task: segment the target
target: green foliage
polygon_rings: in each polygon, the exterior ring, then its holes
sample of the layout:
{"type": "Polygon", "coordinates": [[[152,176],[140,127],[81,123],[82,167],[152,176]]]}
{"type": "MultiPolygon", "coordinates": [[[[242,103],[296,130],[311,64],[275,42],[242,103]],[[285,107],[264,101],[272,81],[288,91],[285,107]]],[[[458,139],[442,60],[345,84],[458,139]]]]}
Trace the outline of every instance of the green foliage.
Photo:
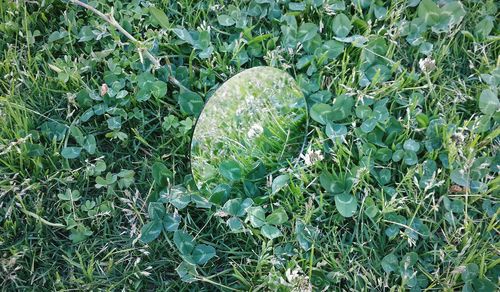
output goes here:
{"type": "Polygon", "coordinates": [[[49,1],[3,1],[0,5],[0,237],[3,290],[242,290],[299,291],[338,289],[359,290],[426,290],[498,291],[497,240],[498,213],[499,127],[498,7],[496,1],[408,1],[404,2],[315,0],[295,1],[86,1],[115,20],[139,42],[132,41],[95,14],[69,2],[49,1]],[[233,156],[223,167],[205,170],[223,174],[224,181],[203,193],[198,190],[190,169],[189,153],[192,133],[200,113],[217,88],[239,71],[258,66],[270,66],[285,70],[296,80],[308,103],[309,129],[302,156],[270,170],[233,156]],[[161,62],[157,68],[147,56],[147,51],[161,62]]]}

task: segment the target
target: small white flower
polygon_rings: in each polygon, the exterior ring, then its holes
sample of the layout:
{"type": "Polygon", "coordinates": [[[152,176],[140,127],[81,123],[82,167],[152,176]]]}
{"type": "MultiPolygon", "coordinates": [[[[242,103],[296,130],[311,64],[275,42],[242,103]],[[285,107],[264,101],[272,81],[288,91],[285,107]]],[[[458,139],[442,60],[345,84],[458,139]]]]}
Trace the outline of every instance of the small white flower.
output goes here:
{"type": "Polygon", "coordinates": [[[259,124],[254,124],[250,129],[247,134],[247,137],[251,139],[260,135],[261,133],[262,135],[263,130],[262,126],[259,124]]]}
{"type": "Polygon", "coordinates": [[[419,62],[419,66],[421,71],[425,73],[429,73],[433,71],[436,67],[436,61],[429,57],[424,58],[426,59],[420,59],[419,62]]]}
{"type": "Polygon", "coordinates": [[[310,149],[309,148],[307,152],[305,155],[301,154],[300,157],[303,159],[306,166],[310,166],[316,163],[317,162],[321,161],[325,158],[324,157],[321,152],[321,150],[317,150],[313,151],[310,149]]]}

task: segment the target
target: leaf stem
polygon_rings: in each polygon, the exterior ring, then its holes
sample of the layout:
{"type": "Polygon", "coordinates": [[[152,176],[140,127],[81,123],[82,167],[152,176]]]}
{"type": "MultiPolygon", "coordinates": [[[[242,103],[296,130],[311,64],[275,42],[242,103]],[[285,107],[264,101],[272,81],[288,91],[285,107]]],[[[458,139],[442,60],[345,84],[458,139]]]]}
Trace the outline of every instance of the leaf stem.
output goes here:
{"type": "MultiPolygon", "coordinates": [[[[138,51],[142,61],[142,55],[146,56],[153,64],[155,69],[160,68],[161,66],[160,61],[147,50],[142,42],[138,40],[122,27],[116,20],[113,15],[113,8],[109,14],[105,14],[100,11],[94,7],[88,4],[78,0],[69,0],[69,2],[73,4],[84,8],[94,13],[114,27],[119,31],[133,43],[138,47],[138,51]]],[[[169,75],[168,80],[173,84],[183,90],[190,91],[180,82],[173,76],[169,75]]],[[[172,73],[170,61],[166,56],[165,59],[170,73],[172,73]]]]}

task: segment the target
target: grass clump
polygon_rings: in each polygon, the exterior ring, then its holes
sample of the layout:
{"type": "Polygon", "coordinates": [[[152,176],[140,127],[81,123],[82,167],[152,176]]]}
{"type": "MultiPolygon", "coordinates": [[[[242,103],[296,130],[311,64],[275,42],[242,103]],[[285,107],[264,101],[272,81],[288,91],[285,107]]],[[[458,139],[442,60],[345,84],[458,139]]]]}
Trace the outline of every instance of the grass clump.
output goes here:
{"type": "Polygon", "coordinates": [[[115,20],[135,41],[91,11],[65,1],[37,1],[0,2],[0,254],[0,285],[6,290],[126,289],[141,290],[385,290],[435,290],[492,291],[498,288],[498,189],[499,79],[497,4],[493,1],[337,1],[325,0],[303,1],[88,1],[97,10],[112,14],[115,20]],[[310,124],[302,157],[291,167],[278,170],[262,190],[262,199],[235,196],[226,186],[212,192],[224,200],[215,203],[196,193],[189,160],[191,136],[200,110],[221,84],[242,70],[259,66],[269,66],[285,70],[295,79],[307,101],[310,124]]]}

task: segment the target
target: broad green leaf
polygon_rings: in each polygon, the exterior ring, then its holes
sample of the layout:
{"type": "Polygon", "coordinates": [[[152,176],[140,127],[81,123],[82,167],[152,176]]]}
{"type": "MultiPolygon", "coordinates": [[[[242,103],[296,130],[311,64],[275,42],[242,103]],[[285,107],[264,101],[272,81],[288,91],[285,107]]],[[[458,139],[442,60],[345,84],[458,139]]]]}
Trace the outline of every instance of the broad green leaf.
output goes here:
{"type": "Polygon", "coordinates": [[[457,1],[453,1],[448,3],[442,7],[439,20],[440,24],[442,23],[443,29],[448,32],[450,28],[460,23],[466,14],[466,12],[462,3],[457,1]]]}
{"type": "Polygon", "coordinates": [[[364,120],[368,118],[372,117],[372,110],[369,106],[365,105],[360,105],[356,107],[355,112],[357,117],[364,120]]]}
{"type": "Polygon", "coordinates": [[[382,148],[378,149],[375,155],[375,159],[376,159],[382,162],[387,162],[391,160],[393,153],[389,148],[382,148]]]}
{"type": "Polygon", "coordinates": [[[493,115],[496,111],[500,109],[500,103],[497,95],[493,90],[489,89],[484,89],[481,93],[479,100],[479,107],[482,113],[489,116],[493,115]]]}
{"type": "Polygon", "coordinates": [[[419,17],[423,19],[425,24],[429,26],[435,25],[439,20],[440,12],[440,10],[438,6],[431,0],[422,0],[419,5],[417,9],[417,13],[419,17]]]}
{"type": "Polygon", "coordinates": [[[291,2],[287,5],[289,5],[289,9],[293,11],[304,11],[306,7],[306,2],[304,1],[300,2],[291,2]]]}
{"type": "Polygon", "coordinates": [[[153,178],[156,184],[161,187],[167,186],[168,184],[169,179],[172,180],[173,175],[171,170],[166,167],[163,163],[159,162],[155,162],[152,166],[151,170],[153,178]]]}
{"type": "Polygon", "coordinates": [[[375,64],[375,65],[368,67],[364,72],[366,76],[371,83],[376,84],[380,82],[384,82],[390,79],[392,75],[391,70],[386,66],[382,64],[375,64]]]}
{"type": "Polygon", "coordinates": [[[81,147],[82,143],[83,145],[84,140],[84,136],[81,130],[77,127],[73,125],[73,126],[70,127],[70,131],[71,135],[81,147]]]}
{"type": "Polygon", "coordinates": [[[397,256],[392,253],[391,253],[387,255],[382,259],[381,263],[383,270],[387,273],[389,273],[397,271],[399,268],[399,262],[397,256]]]}
{"type": "Polygon", "coordinates": [[[122,170],[116,175],[121,178],[118,181],[118,185],[120,188],[121,189],[129,188],[135,181],[134,177],[135,173],[133,170],[122,170]]]}
{"type": "Polygon", "coordinates": [[[320,176],[320,183],[323,188],[327,191],[333,194],[337,194],[350,191],[350,190],[352,186],[348,179],[344,179],[333,175],[327,171],[323,171],[320,176]]]}
{"type": "Polygon", "coordinates": [[[333,31],[337,37],[346,37],[352,29],[352,25],[350,20],[345,14],[341,13],[335,16],[333,20],[333,31]]]}
{"type": "Polygon", "coordinates": [[[281,175],[280,175],[273,179],[272,186],[272,194],[274,194],[278,192],[286,186],[288,185],[289,179],[289,175],[285,174],[281,175]]]}
{"type": "Polygon", "coordinates": [[[190,196],[191,198],[191,203],[192,201],[195,205],[197,209],[198,208],[208,209],[212,207],[212,203],[206,198],[199,195],[194,195],[194,194],[190,196]]]}
{"type": "Polygon", "coordinates": [[[96,177],[96,183],[95,187],[98,188],[104,187],[105,186],[109,186],[113,184],[117,181],[117,176],[112,174],[113,173],[109,172],[105,175],[107,176],[104,178],[100,176],[96,177]]]}
{"type": "Polygon", "coordinates": [[[191,201],[191,196],[186,189],[186,188],[181,185],[176,185],[172,187],[166,192],[162,192],[161,194],[161,198],[163,202],[167,202],[170,203],[180,210],[186,207],[191,201]]]}
{"type": "Polygon", "coordinates": [[[347,135],[347,127],[343,125],[331,123],[329,121],[326,126],[326,134],[330,139],[335,140],[335,139],[345,137],[343,136],[347,135]]]}
{"type": "Polygon", "coordinates": [[[490,16],[485,16],[481,21],[477,23],[474,29],[474,35],[480,39],[483,39],[490,35],[494,27],[494,18],[490,16]]]}
{"type": "Polygon", "coordinates": [[[185,28],[181,27],[171,30],[180,38],[180,39],[192,45],[193,43],[194,45],[194,41],[190,33],[185,28]]]}
{"type": "Polygon", "coordinates": [[[236,22],[232,17],[224,14],[221,14],[217,16],[217,19],[220,25],[228,27],[231,26],[233,26],[236,22]]]}
{"type": "Polygon", "coordinates": [[[164,97],[167,93],[167,83],[157,80],[159,81],[155,81],[151,86],[151,91],[152,95],[156,98],[160,98],[164,97]]]}
{"type": "Polygon", "coordinates": [[[66,147],[62,149],[61,154],[64,158],[69,159],[74,159],[79,157],[82,149],[81,147],[66,147]]]}
{"type": "Polygon", "coordinates": [[[174,243],[181,254],[186,255],[190,255],[195,247],[195,243],[193,237],[186,232],[182,230],[178,230],[174,232],[174,238],[173,236],[174,243]]]}
{"type": "Polygon", "coordinates": [[[271,214],[266,217],[266,221],[268,224],[275,225],[280,225],[288,221],[288,217],[285,210],[281,206],[281,208],[274,210],[271,214]]]}
{"type": "Polygon", "coordinates": [[[69,238],[73,243],[78,243],[83,241],[93,234],[93,232],[85,227],[80,227],[76,229],[72,229],[69,238]]]}
{"type": "Polygon", "coordinates": [[[137,101],[142,102],[149,100],[151,96],[151,89],[152,85],[148,83],[149,84],[144,87],[140,88],[140,89],[137,93],[136,97],[137,101]]]}
{"type": "Polygon", "coordinates": [[[315,121],[321,124],[325,125],[327,122],[332,120],[332,107],[329,105],[322,103],[316,103],[311,107],[310,112],[311,118],[315,121]]]}
{"type": "Polygon", "coordinates": [[[46,136],[49,140],[51,140],[55,139],[56,141],[60,141],[65,137],[68,127],[65,125],[55,121],[50,121],[43,123],[41,127],[41,133],[46,136]]]}
{"type": "Polygon", "coordinates": [[[374,8],[374,14],[377,19],[382,19],[386,16],[387,12],[387,8],[383,6],[375,5],[374,8]]]}
{"type": "Polygon", "coordinates": [[[232,217],[228,219],[226,223],[228,225],[232,232],[239,232],[243,231],[243,225],[240,219],[236,217],[232,217]]]}
{"type": "Polygon", "coordinates": [[[155,7],[149,7],[149,10],[153,17],[164,29],[170,29],[168,17],[166,15],[163,11],[155,7]]]}
{"type": "Polygon", "coordinates": [[[247,209],[247,217],[250,223],[254,228],[258,228],[264,225],[265,223],[265,213],[263,208],[259,206],[255,207],[251,207],[247,209]]]}
{"type": "Polygon", "coordinates": [[[242,200],[241,198],[237,198],[235,199],[231,199],[226,202],[223,207],[222,210],[226,213],[233,216],[238,216],[238,215],[240,212],[240,208],[242,200]]]}
{"type": "Polygon", "coordinates": [[[408,151],[417,152],[420,150],[420,143],[412,139],[409,139],[405,141],[403,145],[403,148],[408,151]]]}
{"type": "Polygon", "coordinates": [[[360,127],[361,131],[365,133],[369,133],[373,131],[375,128],[378,122],[376,118],[374,117],[370,118],[369,118],[362,123],[360,127]]]}
{"type": "Polygon", "coordinates": [[[378,182],[381,184],[379,185],[384,185],[388,184],[391,180],[392,176],[392,173],[390,169],[385,168],[383,169],[379,170],[376,177],[378,182]]]}
{"type": "Polygon", "coordinates": [[[392,160],[395,162],[398,162],[402,160],[404,156],[404,150],[400,149],[399,149],[395,151],[394,152],[392,156],[392,160]]]}
{"type": "Polygon", "coordinates": [[[90,134],[91,135],[86,136],[83,143],[82,148],[90,154],[92,155],[95,154],[96,150],[96,139],[94,135],[90,134]]]}
{"type": "Polygon", "coordinates": [[[163,219],[164,216],[166,211],[164,204],[160,202],[150,202],[148,206],[148,214],[150,219],[153,220],[159,220],[163,219]]]}
{"type": "Polygon", "coordinates": [[[299,27],[298,34],[298,40],[303,43],[307,42],[307,41],[311,40],[317,35],[318,27],[316,24],[312,23],[304,23],[299,27]]]}
{"type": "Polygon", "coordinates": [[[162,224],[160,220],[152,220],[143,226],[141,230],[141,234],[140,238],[143,243],[147,243],[151,242],[157,238],[158,238],[162,230],[162,224]]]}
{"type": "Polygon", "coordinates": [[[486,278],[475,278],[472,282],[472,286],[474,287],[474,291],[477,292],[488,292],[495,291],[498,287],[492,282],[488,279],[486,278]]]}
{"type": "Polygon", "coordinates": [[[211,259],[216,256],[216,253],[215,248],[209,245],[203,244],[197,244],[192,253],[192,257],[195,262],[199,265],[203,265],[205,264],[211,259]]]}
{"type": "Polygon", "coordinates": [[[219,184],[211,191],[210,202],[214,203],[215,204],[221,205],[228,199],[231,189],[230,185],[224,184],[219,184]]]}
{"type": "Polygon", "coordinates": [[[418,256],[417,253],[413,252],[409,252],[401,259],[400,264],[400,266],[407,267],[412,267],[416,264],[418,260],[418,256]]]}
{"type": "Polygon", "coordinates": [[[458,185],[465,187],[469,187],[470,181],[469,175],[463,170],[461,169],[456,169],[451,172],[450,177],[452,181],[453,182],[458,185]]]}
{"type": "Polygon", "coordinates": [[[271,240],[281,236],[282,234],[280,230],[276,227],[271,225],[267,225],[262,226],[261,231],[262,235],[267,238],[271,240]]]}
{"type": "Polygon", "coordinates": [[[331,120],[333,121],[337,121],[342,120],[348,117],[351,113],[352,108],[354,104],[354,100],[351,96],[345,95],[341,95],[336,98],[333,101],[331,115],[331,120]]]}
{"type": "Polygon", "coordinates": [[[295,232],[297,241],[298,241],[301,248],[306,251],[310,250],[319,233],[318,229],[310,225],[305,224],[305,223],[300,220],[297,220],[295,227],[295,232]]]}
{"type": "Polygon", "coordinates": [[[341,42],[334,40],[331,40],[324,42],[321,47],[321,49],[325,52],[327,57],[331,60],[335,59],[336,58],[344,52],[344,44],[341,42]]]}
{"type": "Polygon", "coordinates": [[[242,173],[241,167],[240,167],[239,163],[233,160],[226,160],[219,165],[219,170],[221,175],[227,179],[231,181],[235,181],[241,179],[242,173]]]}
{"type": "Polygon", "coordinates": [[[356,197],[350,194],[346,193],[341,193],[343,194],[339,194],[335,195],[335,205],[338,212],[344,217],[351,217],[356,213],[357,207],[357,201],[356,197]]]}
{"type": "Polygon", "coordinates": [[[40,157],[44,155],[45,147],[39,144],[34,144],[27,142],[25,144],[27,152],[27,155],[30,157],[40,157]]]}
{"type": "Polygon", "coordinates": [[[114,116],[116,117],[111,117],[107,119],[107,121],[108,129],[113,130],[117,130],[121,129],[122,124],[121,120],[121,116],[114,116]]]}
{"type": "Polygon", "coordinates": [[[81,198],[80,193],[78,190],[72,190],[68,188],[64,193],[59,193],[58,196],[59,199],[66,201],[76,202],[77,201],[81,198]]]}
{"type": "Polygon", "coordinates": [[[175,213],[173,214],[166,214],[163,219],[163,227],[166,232],[172,232],[177,231],[181,220],[181,217],[175,213]]]}
{"type": "Polygon", "coordinates": [[[189,91],[184,91],[179,95],[178,100],[181,110],[185,113],[196,117],[200,114],[202,109],[204,105],[204,102],[202,98],[197,94],[193,92],[189,91]]]}
{"type": "Polygon", "coordinates": [[[369,217],[373,219],[379,212],[379,210],[373,199],[374,198],[368,197],[365,199],[364,206],[365,208],[364,213],[369,217]]]}
{"type": "MultiPolygon", "coordinates": [[[[415,152],[407,150],[404,151],[403,160],[405,164],[410,166],[414,165],[418,163],[418,158],[415,152]]],[[[393,158],[394,160],[394,157],[393,158]]]]}
{"type": "Polygon", "coordinates": [[[197,280],[197,278],[198,274],[196,270],[196,266],[193,264],[183,261],[176,269],[177,274],[178,274],[182,281],[187,283],[191,283],[197,280]]]}
{"type": "Polygon", "coordinates": [[[461,273],[462,279],[465,282],[469,282],[475,279],[479,274],[479,268],[477,264],[473,263],[468,263],[470,264],[467,264],[463,272],[461,273]]]}
{"type": "Polygon", "coordinates": [[[93,112],[95,111],[91,108],[87,109],[80,117],[80,121],[82,122],[85,122],[89,120],[93,117],[95,113],[93,112]]]}

